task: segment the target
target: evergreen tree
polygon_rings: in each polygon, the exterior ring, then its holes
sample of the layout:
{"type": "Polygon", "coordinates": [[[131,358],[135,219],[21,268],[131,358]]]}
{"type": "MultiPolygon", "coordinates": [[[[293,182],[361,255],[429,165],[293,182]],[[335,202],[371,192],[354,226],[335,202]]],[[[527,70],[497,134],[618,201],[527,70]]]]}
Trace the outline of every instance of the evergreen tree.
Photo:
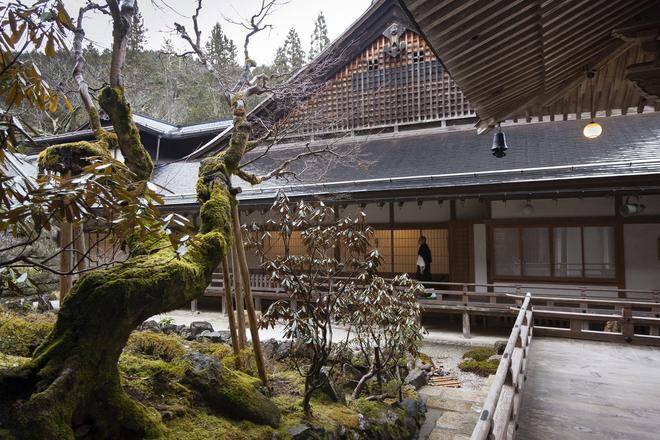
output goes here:
{"type": "Polygon", "coordinates": [[[309,60],[313,59],[328,45],[330,41],[327,35],[328,32],[326,22],[323,13],[320,11],[315,22],[314,30],[311,36],[311,45],[309,53],[309,60]]]}
{"type": "Polygon", "coordinates": [[[144,49],[144,45],[146,41],[146,32],[147,30],[144,25],[144,21],[138,6],[138,0],[135,3],[135,11],[132,16],[130,30],[128,37],[128,51],[132,54],[138,53],[144,49]]]}
{"type": "Polygon", "coordinates": [[[305,53],[302,47],[298,34],[294,28],[291,28],[288,33],[283,45],[277,49],[277,52],[274,61],[274,67],[277,72],[282,73],[293,73],[302,67],[305,62],[305,53]]]}
{"type": "Polygon", "coordinates": [[[237,66],[237,48],[232,39],[229,38],[222,30],[220,23],[216,23],[212,29],[210,37],[206,45],[206,50],[211,61],[216,67],[223,69],[237,66]]]}

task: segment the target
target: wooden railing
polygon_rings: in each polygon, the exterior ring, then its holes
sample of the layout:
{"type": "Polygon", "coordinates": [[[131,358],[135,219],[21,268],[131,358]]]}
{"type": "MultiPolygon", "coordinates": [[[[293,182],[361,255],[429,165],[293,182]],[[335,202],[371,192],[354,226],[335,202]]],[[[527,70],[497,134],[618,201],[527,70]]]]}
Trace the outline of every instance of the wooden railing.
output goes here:
{"type": "Polygon", "coordinates": [[[578,339],[632,343],[643,345],[653,345],[660,346],[660,301],[639,301],[619,299],[570,298],[564,297],[534,296],[533,301],[534,314],[537,321],[536,330],[538,336],[554,336],[578,339]],[[641,329],[648,329],[648,333],[641,333],[641,329]],[[606,326],[607,332],[600,329],[606,326]]]}
{"type": "Polygon", "coordinates": [[[523,387],[526,377],[530,345],[532,340],[534,316],[531,306],[531,294],[527,293],[519,309],[517,318],[513,327],[490,389],[482,408],[478,421],[472,433],[471,440],[478,440],[492,439],[496,440],[513,438],[519,413],[523,387]]]}
{"type": "MultiPolygon", "coordinates": [[[[427,293],[435,298],[419,298],[424,314],[463,314],[463,335],[470,338],[470,315],[508,317],[513,320],[517,309],[525,298],[524,292],[532,292],[532,300],[536,321],[537,335],[543,335],[607,341],[628,342],[647,345],[660,345],[660,291],[618,289],[601,287],[533,286],[510,284],[440,283],[425,283],[427,293]],[[617,322],[618,326],[611,327],[612,322],[617,322]],[[608,331],[603,331],[608,323],[608,331]]],[[[288,298],[281,287],[266,274],[254,273],[250,277],[256,310],[261,310],[263,301],[271,301],[288,298]]],[[[217,273],[206,295],[221,297],[224,305],[222,275],[217,273]]]]}

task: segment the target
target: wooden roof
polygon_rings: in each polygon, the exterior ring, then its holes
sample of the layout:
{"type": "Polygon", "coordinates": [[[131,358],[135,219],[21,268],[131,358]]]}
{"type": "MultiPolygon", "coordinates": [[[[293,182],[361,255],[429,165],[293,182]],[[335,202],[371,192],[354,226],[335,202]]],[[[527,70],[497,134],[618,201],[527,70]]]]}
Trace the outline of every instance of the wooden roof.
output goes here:
{"type": "Polygon", "coordinates": [[[654,60],[654,54],[645,53],[633,43],[613,36],[613,30],[641,21],[649,9],[660,4],[659,0],[402,0],[430,44],[480,116],[479,128],[482,132],[500,121],[511,118],[561,114],[591,112],[591,91],[586,79],[586,69],[597,71],[593,80],[595,110],[609,112],[620,108],[624,114],[630,107],[637,108],[656,104],[642,96],[626,77],[626,68],[631,64],[654,60]]]}

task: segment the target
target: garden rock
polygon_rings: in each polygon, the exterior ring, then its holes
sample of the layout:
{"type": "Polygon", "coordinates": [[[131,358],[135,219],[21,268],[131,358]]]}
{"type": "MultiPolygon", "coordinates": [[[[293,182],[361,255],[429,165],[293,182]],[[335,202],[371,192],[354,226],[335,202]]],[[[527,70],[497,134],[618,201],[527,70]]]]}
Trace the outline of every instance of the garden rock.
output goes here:
{"type": "Polygon", "coordinates": [[[263,355],[266,359],[270,359],[274,358],[277,352],[278,346],[279,344],[277,340],[273,338],[261,342],[263,355]]]}
{"type": "Polygon", "coordinates": [[[404,380],[404,383],[412,386],[418,389],[427,384],[428,380],[428,376],[426,372],[418,368],[416,368],[409,373],[404,380]]]}
{"type": "Polygon", "coordinates": [[[195,337],[200,334],[204,331],[206,330],[210,332],[213,332],[214,330],[212,326],[209,322],[203,321],[195,321],[190,324],[190,331],[193,337],[195,337]]]}
{"type": "Polygon", "coordinates": [[[502,355],[496,354],[491,356],[486,360],[491,361],[501,362],[499,361],[502,359],[502,355]]]}
{"type": "Polygon", "coordinates": [[[494,348],[496,352],[496,354],[501,355],[504,353],[507,343],[507,341],[502,340],[500,341],[496,341],[494,344],[494,348]]]}
{"type": "Polygon", "coordinates": [[[227,336],[229,336],[223,333],[225,332],[204,330],[200,334],[195,337],[195,340],[199,342],[205,341],[209,341],[215,343],[222,343],[228,341],[227,336]]]}
{"type": "Polygon", "coordinates": [[[162,333],[162,331],[160,325],[154,320],[149,320],[144,322],[140,325],[139,330],[144,331],[150,331],[156,333],[162,333]]]}
{"type": "Polygon", "coordinates": [[[321,384],[319,391],[323,394],[330,398],[333,402],[345,402],[345,397],[341,391],[341,389],[336,386],[331,376],[329,367],[322,367],[320,372],[321,384]]]}
{"type": "Polygon", "coordinates": [[[323,432],[319,432],[310,426],[305,424],[298,424],[286,430],[293,440],[319,440],[323,438],[322,434],[324,434],[323,432]]]}
{"type": "Polygon", "coordinates": [[[266,424],[276,428],[279,424],[281,415],[278,407],[255,387],[257,380],[243,373],[231,370],[223,366],[217,359],[195,351],[191,351],[182,358],[189,364],[183,381],[199,392],[204,400],[211,409],[237,418],[251,421],[260,424],[266,424]]]}

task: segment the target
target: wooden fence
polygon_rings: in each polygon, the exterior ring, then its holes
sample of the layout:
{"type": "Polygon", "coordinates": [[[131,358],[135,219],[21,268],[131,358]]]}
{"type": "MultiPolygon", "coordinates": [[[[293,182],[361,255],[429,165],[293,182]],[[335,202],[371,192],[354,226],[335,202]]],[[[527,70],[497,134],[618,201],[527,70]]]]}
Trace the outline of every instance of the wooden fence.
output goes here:
{"type": "MultiPolygon", "coordinates": [[[[425,315],[442,314],[463,314],[463,336],[470,337],[470,324],[474,316],[487,317],[509,317],[513,321],[517,309],[525,298],[524,292],[531,292],[537,335],[553,336],[660,346],[660,291],[629,290],[598,287],[530,286],[511,284],[437,283],[425,283],[430,298],[420,298],[419,302],[425,315]]],[[[250,277],[256,310],[262,310],[262,302],[288,299],[279,285],[264,274],[254,272],[250,277]]],[[[207,291],[207,296],[220,296],[226,311],[223,295],[222,275],[217,273],[207,291]]]]}
{"type": "Polygon", "coordinates": [[[526,379],[529,352],[534,326],[534,318],[531,303],[531,294],[527,293],[520,307],[519,312],[497,370],[492,384],[481,411],[480,416],[471,436],[472,440],[499,439],[512,439],[515,434],[516,425],[519,413],[523,387],[526,379]]]}

